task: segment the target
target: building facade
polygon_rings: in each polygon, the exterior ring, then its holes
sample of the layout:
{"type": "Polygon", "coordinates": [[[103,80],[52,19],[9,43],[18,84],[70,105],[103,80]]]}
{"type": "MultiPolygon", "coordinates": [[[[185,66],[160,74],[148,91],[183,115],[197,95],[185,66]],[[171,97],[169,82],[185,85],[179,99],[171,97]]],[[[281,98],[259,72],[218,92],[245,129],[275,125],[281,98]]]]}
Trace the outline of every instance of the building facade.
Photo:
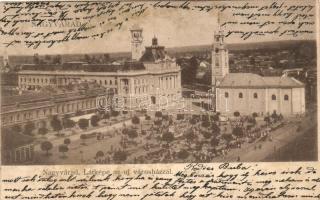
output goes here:
{"type": "Polygon", "coordinates": [[[36,127],[40,127],[44,125],[47,127],[50,122],[50,117],[57,115],[60,116],[69,115],[73,115],[80,111],[83,113],[94,112],[97,108],[97,97],[104,97],[110,95],[109,91],[105,89],[101,88],[102,89],[90,89],[90,91],[83,90],[85,91],[68,92],[59,94],[55,94],[44,92],[40,92],[37,94],[31,94],[12,96],[8,98],[6,97],[2,98],[1,105],[1,127],[9,127],[14,125],[18,125],[22,126],[29,122],[33,122],[36,127]]]}
{"type": "Polygon", "coordinates": [[[269,77],[265,76],[263,77],[259,75],[251,73],[229,73],[229,60],[228,51],[225,46],[224,41],[224,35],[221,29],[214,34],[214,41],[212,51],[212,61],[211,65],[212,77],[212,91],[214,91],[214,97],[212,101],[216,112],[232,115],[236,110],[243,114],[251,114],[255,112],[262,115],[275,112],[284,115],[303,114],[305,111],[305,88],[304,84],[293,78],[285,76],[280,77],[276,76],[269,77]]]}
{"type": "Polygon", "coordinates": [[[44,86],[65,86],[72,83],[87,81],[97,83],[111,90],[120,97],[125,108],[137,108],[142,104],[152,105],[165,104],[178,98],[181,97],[181,71],[180,66],[176,64],[176,61],[168,56],[163,46],[159,46],[157,38],[153,38],[152,45],[145,48],[145,52],[143,52],[141,47],[143,39],[141,28],[134,26],[131,31],[132,60],[119,63],[91,64],[79,62],[75,63],[67,63],[61,66],[49,66],[29,65],[24,67],[19,73],[18,81],[20,89],[38,89],[44,86]]]}
{"type": "Polygon", "coordinates": [[[216,90],[216,111],[232,115],[235,111],[239,111],[242,114],[247,114],[249,115],[255,112],[260,115],[271,114],[274,112],[284,115],[303,114],[305,111],[305,90],[303,84],[293,78],[285,77],[263,77],[255,74],[247,73],[231,73],[226,75],[216,90]]]}

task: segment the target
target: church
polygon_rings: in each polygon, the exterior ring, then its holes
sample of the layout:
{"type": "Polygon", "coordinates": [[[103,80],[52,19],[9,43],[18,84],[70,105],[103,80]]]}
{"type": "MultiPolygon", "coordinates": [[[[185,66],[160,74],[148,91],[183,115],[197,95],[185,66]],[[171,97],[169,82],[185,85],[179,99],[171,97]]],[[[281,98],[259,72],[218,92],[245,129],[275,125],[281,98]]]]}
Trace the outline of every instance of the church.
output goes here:
{"type": "Polygon", "coordinates": [[[211,76],[212,76],[212,91],[215,91],[215,95],[213,101],[215,111],[223,114],[230,115],[237,111],[242,115],[250,115],[255,112],[260,115],[272,114],[274,112],[286,116],[305,113],[305,87],[303,83],[291,77],[283,76],[264,77],[253,73],[229,73],[229,61],[228,50],[225,45],[223,29],[214,33],[214,41],[212,51],[211,76]]]}

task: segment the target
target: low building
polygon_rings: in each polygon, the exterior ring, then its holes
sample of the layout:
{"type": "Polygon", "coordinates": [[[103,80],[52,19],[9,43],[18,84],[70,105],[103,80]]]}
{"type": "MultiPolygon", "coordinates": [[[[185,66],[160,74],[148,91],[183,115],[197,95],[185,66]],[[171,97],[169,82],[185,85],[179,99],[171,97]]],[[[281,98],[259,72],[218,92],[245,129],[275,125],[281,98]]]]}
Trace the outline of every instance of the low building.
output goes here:
{"type": "Polygon", "coordinates": [[[1,136],[2,143],[1,147],[1,151],[2,163],[5,164],[21,164],[30,163],[33,161],[34,157],[34,147],[33,143],[34,139],[30,136],[25,135],[11,131],[2,131],[1,136]]]}
{"type": "Polygon", "coordinates": [[[1,126],[4,127],[16,125],[23,125],[29,122],[35,122],[36,127],[40,127],[44,123],[49,124],[49,117],[56,115],[60,116],[69,115],[73,115],[80,111],[83,113],[94,112],[97,108],[97,98],[112,95],[114,94],[105,88],[87,83],[82,83],[77,85],[77,89],[73,88],[73,91],[69,92],[65,91],[51,91],[55,89],[48,87],[43,89],[43,91],[35,92],[30,94],[26,94],[11,96],[1,96],[1,126]]]}
{"type": "Polygon", "coordinates": [[[216,93],[217,96],[216,101],[216,108],[217,112],[233,114],[236,110],[243,114],[251,114],[255,112],[259,114],[271,114],[275,111],[276,113],[284,115],[303,114],[305,111],[305,91],[304,84],[293,78],[289,77],[263,77],[256,74],[248,73],[231,73],[226,75],[219,85],[217,86],[216,93]]]}

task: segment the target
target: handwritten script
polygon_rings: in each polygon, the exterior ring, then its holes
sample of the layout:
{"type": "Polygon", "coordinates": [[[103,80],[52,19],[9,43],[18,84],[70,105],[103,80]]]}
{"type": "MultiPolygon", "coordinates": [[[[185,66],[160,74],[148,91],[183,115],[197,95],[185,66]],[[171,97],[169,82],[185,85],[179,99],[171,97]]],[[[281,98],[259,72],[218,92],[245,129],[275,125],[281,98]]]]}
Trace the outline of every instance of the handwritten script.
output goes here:
{"type": "Polygon", "coordinates": [[[258,39],[265,36],[298,38],[299,37],[308,37],[314,34],[315,24],[315,8],[314,1],[300,1],[295,4],[294,1],[261,1],[257,2],[253,1],[237,1],[233,2],[229,1],[207,1],[203,2],[191,1],[179,2],[165,1],[146,1],[122,2],[118,1],[104,2],[101,1],[97,2],[6,2],[0,4],[0,34],[2,43],[7,47],[18,45],[22,45],[26,47],[36,49],[42,46],[49,48],[56,45],[72,41],[87,40],[95,40],[107,38],[113,32],[121,30],[130,20],[134,21],[150,17],[155,10],[160,10],[166,13],[185,12],[212,13],[212,16],[217,16],[219,12],[221,16],[221,25],[226,31],[226,37],[235,37],[244,40],[254,37],[258,39]]]}
{"type": "Polygon", "coordinates": [[[21,173],[13,176],[8,173],[3,174],[2,183],[2,199],[102,199],[106,200],[119,199],[189,199],[211,199],[213,198],[224,199],[320,199],[320,176],[317,168],[305,165],[284,165],[280,168],[275,168],[271,163],[263,167],[256,164],[234,163],[210,164],[191,163],[191,164],[180,165],[174,170],[163,166],[157,169],[149,167],[145,165],[138,166],[124,166],[120,169],[119,167],[103,166],[94,166],[91,168],[73,167],[72,169],[60,168],[63,170],[53,170],[53,168],[47,167],[39,168],[39,172],[35,173],[36,167],[30,167],[29,173],[21,173]],[[21,174],[28,174],[22,177],[21,174]]]}

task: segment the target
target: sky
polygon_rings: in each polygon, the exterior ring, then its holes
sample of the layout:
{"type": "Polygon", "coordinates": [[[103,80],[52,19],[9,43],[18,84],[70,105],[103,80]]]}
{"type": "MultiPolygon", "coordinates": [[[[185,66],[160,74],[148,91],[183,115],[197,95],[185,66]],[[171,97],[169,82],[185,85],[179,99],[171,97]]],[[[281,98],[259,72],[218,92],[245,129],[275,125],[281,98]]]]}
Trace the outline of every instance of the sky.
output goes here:
{"type": "MultiPolygon", "coordinates": [[[[168,9],[154,9],[150,8],[142,17],[129,19],[129,22],[124,23],[121,29],[111,33],[105,38],[94,40],[72,41],[67,43],[56,45],[51,48],[42,47],[34,50],[23,46],[18,46],[6,48],[2,47],[3,51],[7,51],[8,55],[17,54],[35,54],[33,53],[46,54],[98,53],[125,52],[130,51],[130,33],[129,29],[136,23],[143,28],[144,46],[150,46],[152,37],[157,36],[159,44],[168,47],[175,47],[197,45],[205,45],[212,44],[214,32],[219,29],[218,20],[218,15],[216,11],[204,12],[186,10],[168,9]]],[[[299,39],[315,39],[314,33],[293,38],[290,36],[276,37],[272,36],[262,37],[253,37],[246,40],[239,39],[239,35],[232,35],[226,39],[226,43],[242,43],[280,40],[299,39]]],[[[232,16],[232,10],[228,10],[220,14],[220,22],[231,21],[241,21],[241,19],[232,16]]],[[[224,27],[224,31],[233,30],[250,30],[250,26],[238,25],[232,25],[224,27]]],[[[297,1],[289,1],[288,5],[301,5],[305,2],[297,1]]],[[[239,1],[228,3],[223,3],[227,5],[242,4],[245,2],[239,1]]],[[[270,5],[273,1],[264,1],[266,6],[270,5]]],[[[26,30],[35,30],[35,27],[26,27],[26,30]]],[[[271,21],[278,20],[273,17],[268,17],[271,21]]],[[[212,2],[202,2],[202,4],[212,4],[212,2]]],[[[260,5],[261,1],[258,3],[251,3],[254,5],[260,5]]],[[[274,13],[274,9],[266,12],[274,13]]],[[[311,27],[311,29],[315,29],[315,26],[311,27]]],[[[90,23],[96,23],[94,20],[90,23]]],[[[45,30],[45,27],[40,30],[45,30]]]]}

